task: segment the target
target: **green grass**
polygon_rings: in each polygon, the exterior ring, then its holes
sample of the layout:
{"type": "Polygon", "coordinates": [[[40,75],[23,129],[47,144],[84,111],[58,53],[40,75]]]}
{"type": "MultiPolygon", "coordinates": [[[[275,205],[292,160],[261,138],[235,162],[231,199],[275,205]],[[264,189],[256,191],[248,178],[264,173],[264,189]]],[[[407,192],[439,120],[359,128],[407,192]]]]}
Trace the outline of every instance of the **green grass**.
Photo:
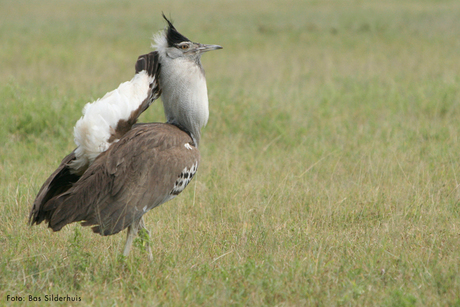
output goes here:
{"type": "MultiPolygon", "coordinates": [[[[6,1],[2,1],[0,16],[0,217],[0,305],[7,304],[7,296],[40,297],[44,306],[45,295],[78,296],[86,304],[100,305],[245,306],[290,306],[309,305],[332,306],[460,306],[460,276],[460,3],[456,1],[289,0],[253,1],[229,0],[188,2],[184,1],[6,1]],[[204,55],[203,62],[207,73],[211,115],[200,145],[203,160],[196,178],[180,196],[146,215],[155,261],[149,264],[141,241],[137,241],[128,259],[120,256],[126,234],[102,238],[75,223],[54,234],[43,225],[31,228],[26,225],[29,209],[42,183],[74,146],[72,129],[85,103],[96,99],[132,77],[137,56],[150,51],[151,35],[164,26],[160,11],[172,16],[178,29],[194,41],[223,45],[224,49],[204,55]]],[[[142,117],[142,121],[164,121],[162,106],[158,101],[142,117]]]]}

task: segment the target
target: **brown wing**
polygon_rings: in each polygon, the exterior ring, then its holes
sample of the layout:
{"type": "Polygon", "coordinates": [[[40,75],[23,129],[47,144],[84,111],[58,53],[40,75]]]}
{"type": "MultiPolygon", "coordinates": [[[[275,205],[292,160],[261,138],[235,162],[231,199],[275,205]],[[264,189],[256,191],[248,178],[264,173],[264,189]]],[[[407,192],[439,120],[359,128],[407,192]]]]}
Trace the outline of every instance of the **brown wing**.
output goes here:
{"type": "Polygon", "coordinates": [[[34,201],[29,217],[29,224],[32,225],[35,223],[40,224],[43,220],[51,218],[46,213],[41,210],[42,205],[47,202],[52,198],[68,190],[80,177],[80,176],[72,173],[69,167],[70,162],[75,159],[74,151],[63,159],[60,165],[51,175],[45,182],[42,186],[34,201]]]}
{"type": "Polygon", "coordinates": [[[108,235],[117,233],[139,219],[149,210],[169,200],[182,191],[188,181],[184,182],[181,178],[186,174],[191,178],[199,163],[200,157],[198,149],[194,146],[192,139],[189,135],[173,125],[152,123],[136,126],[130,131],[118,142],[112,145],[107,151],[100,155],[77,182],[66,192],[48,201],[43,208],[47,213],[49,225],[55,232],[67,224],[78,221],[83,221],[82,226],[93,226],[93,231],[102,235],[108,235]],[[176,186],[185,184],[179,191],[176,186]]]}

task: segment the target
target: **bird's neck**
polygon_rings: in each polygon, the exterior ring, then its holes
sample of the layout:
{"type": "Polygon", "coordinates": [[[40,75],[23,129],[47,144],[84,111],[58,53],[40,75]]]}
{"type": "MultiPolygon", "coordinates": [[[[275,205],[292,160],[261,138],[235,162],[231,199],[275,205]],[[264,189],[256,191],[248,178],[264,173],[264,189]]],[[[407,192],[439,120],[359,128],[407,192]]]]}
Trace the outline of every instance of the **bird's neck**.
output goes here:
{"type": "Polygon", "coordinates": [[[194,62],[182,58],[171,59],[164,57],[161,61],[160,85],[162,90],[162,97],[166,118],[168,123],[175,124],[190,132],[197,146],[200,140],[200,132],[202,127],[206,125],[209,115],[207,89],[204,73],[200,63],[194,62]]]}

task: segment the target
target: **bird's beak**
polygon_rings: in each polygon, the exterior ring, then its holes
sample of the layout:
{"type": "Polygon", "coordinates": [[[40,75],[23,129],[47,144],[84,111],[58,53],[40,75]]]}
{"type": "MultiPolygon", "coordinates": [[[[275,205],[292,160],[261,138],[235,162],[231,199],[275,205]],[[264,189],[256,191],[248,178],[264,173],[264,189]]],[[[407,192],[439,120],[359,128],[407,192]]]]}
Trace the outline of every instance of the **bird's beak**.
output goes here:
{"type": "Polygon", "coordinates": [[[205,52],[215,50],[222,49],[224,48],[219,45],[215,45],[199,44],[198,48],[197,48],[200,53],[204,53],[205,52]]]}

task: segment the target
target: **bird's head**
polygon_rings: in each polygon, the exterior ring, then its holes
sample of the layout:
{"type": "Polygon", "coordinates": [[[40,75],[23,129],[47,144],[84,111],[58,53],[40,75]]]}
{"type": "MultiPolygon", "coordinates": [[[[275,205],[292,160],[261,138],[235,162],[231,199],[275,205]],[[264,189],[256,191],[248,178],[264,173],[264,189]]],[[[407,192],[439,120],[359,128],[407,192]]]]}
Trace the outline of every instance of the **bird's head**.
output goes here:
{"type": "Polygon", "coordinates": [[[218,45],[210,45],[193,42],[187,38],[177,31],[171,22],[163,14],[163,18],[165,19],[169,26],[162,32],[154,38],[156,45],[157,50],[162,54],[172,59],[179,58],[181,57],[196,61],[198,61],[203,53],[209,51],[213,50],[222,49],[222,47],[218,45]]]}

